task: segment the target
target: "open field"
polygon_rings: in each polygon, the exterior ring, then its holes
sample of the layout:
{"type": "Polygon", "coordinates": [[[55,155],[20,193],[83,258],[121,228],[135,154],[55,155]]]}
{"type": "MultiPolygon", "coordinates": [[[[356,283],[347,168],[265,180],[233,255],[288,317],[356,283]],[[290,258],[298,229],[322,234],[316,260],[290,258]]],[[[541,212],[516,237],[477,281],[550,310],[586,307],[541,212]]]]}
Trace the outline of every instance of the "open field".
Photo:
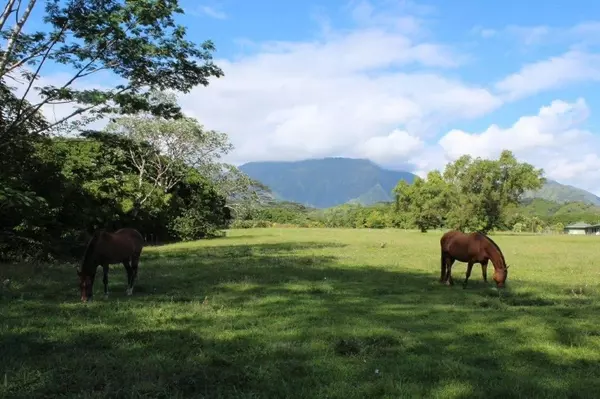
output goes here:
{"type": "Polygon", "coordinates": [[[467,265],[457,262],[453,268],[454,288],[440,285],[439,234],[382,230],[292,229],[229,230],[227,238],[144,249],[134,297],[125,297],[125,271],[121,265],[111,266],[108,301],[103,299],[101,277],[96,279],[94,303],[80,304],[76,273],[72,266],[0,266],[0,279],[11,278],[11,285],[0,293],[0,397],[165,398],[194,397],[227,398],[488,398],[598,398],[600,388],[600,237],[494,235],[510,265],[506,295],[500,300],[492,282],[493,265],[488,266],[489,285],[482,282],[480,265],[475,265],[467,290],[460,287],[467,265]]]}

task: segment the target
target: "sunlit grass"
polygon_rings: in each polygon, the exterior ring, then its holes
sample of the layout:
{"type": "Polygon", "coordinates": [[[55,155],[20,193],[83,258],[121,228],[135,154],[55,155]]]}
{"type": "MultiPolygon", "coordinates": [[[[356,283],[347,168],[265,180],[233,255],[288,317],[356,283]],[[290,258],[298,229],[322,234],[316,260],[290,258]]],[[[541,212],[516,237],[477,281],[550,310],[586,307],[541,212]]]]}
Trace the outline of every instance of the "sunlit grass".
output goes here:
{"type": "MultiPolygon", "coordinates": [[[[600,387],[600,268],[596,259],[600,249],[600,237],[494,235],[511,267],[506,294],[500,299],[493,283],[483,284],[480,265],[475,265],[467,290],[460,287],[467,265],[458,262],[453,268],[454,288],[439,284],[439,232],[422,233],[388,230],[298,229],[229,230],[226,238],[144,249],[134,296],[125,296],[125,271],[119,264],[111,267],[108,300],[103,300],[101,279],[96,280],[94,303],[80,304],[76,275],[71,264],[54,267],[26,265],[0,266],[0,281],[12,280],[0,293],[0,397],[134,397],[311,398],[434,397],[445,398],[490,397],[556,398],[597,397],[600,387]]],[[[488,267],[490,282],[493,267],[488,267]]]]}

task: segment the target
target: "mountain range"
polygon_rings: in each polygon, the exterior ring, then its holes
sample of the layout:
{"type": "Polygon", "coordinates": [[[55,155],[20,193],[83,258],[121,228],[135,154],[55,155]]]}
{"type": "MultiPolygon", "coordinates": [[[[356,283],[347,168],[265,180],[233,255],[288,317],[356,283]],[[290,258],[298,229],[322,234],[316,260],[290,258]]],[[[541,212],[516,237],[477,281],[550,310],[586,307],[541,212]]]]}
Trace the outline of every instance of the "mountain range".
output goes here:
{"type": "MultiPolygon", "coordinates": [[[[416,175],[405,171],[396,171],[383,168],[370,160],[338,157],[330,157],[319,159],[309,159],[300,161],[284,162],[267,161],[263,162],[249,162],[239,167],[244,173],[270,187],[275,198],[279,200],[290,201],[317,208],[326,208],[348,203],[358,203],[365,205],[393,200],[392,190],[401,178],[412,184],[416,175]]],[[[594,205],[600,206],[600,197],[582,189],[547,179],[546,183],[540,190],[525,193],[524,198],[540,198],[559,203],[578,201],[594,205]]]]}

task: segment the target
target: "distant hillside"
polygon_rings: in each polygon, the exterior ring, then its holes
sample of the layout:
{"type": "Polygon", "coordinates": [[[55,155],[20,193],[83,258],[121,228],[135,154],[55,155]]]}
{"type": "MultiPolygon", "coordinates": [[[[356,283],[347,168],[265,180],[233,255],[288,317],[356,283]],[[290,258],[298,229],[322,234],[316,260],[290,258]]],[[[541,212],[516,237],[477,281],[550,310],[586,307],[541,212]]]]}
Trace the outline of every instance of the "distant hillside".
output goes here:
{"type": "Polygon", "coordinates": [[[589,203],[579,202],[559,203],[549,200],[538,198],[525,199],[522,204],[515,212],[520,213],[529,217],[535,216],[550,223],[554,223],[558,222],[566,224],[582,221],[589,223],[600,223],[600,207],[589,203]]]}
{"type": "MultiPolygon", "coordinates": [[[[392,190],[402,178],[411,184],[416,176],[408,172],[387,170],[366,159],[337,158],[325,158],[290,162],[253,162],[242,165],[240,169],[251,177],[260,181],[270,187],[276,199],[293,202],[317,208],[326,208],[348,203],[354,203],[366,205],[393,200],[392,190]]],[[[589,192],[569,185],[565,185],[548,179],[546,184],[538,191],[525,193],[524,200],[530,200],[536,198],[550,201],[560,204],[575,202],[600,206],[600,197],[589,192]]]]}
{"type": "Polygon", "coordinates": [[[565,185],[549,179],[547,179],[547,183],[539,190],[535,193],[531,192],[526,193],[524,197],[527,198],[540,198],[559,203],[574,202],[581,202],[600,206],[600,197],[582,189],[568,185],[565,185]]]}
{"type": "Polygon", "coordinates": [[[326,208],[349,202],[367,205],[383,201],[389,201],[393,200],[392,191],[400,179],[404,179],[411,184],[416,176],[411,173],[384,169],[369,160],[363,159],[339,158],[326,158],[322,159],[312,159],[294,162],[253,162],[242,165],[240,169],[249,176],[260,181],[270,187],[277,199],[291,201],[318,208],[326,208]]]}

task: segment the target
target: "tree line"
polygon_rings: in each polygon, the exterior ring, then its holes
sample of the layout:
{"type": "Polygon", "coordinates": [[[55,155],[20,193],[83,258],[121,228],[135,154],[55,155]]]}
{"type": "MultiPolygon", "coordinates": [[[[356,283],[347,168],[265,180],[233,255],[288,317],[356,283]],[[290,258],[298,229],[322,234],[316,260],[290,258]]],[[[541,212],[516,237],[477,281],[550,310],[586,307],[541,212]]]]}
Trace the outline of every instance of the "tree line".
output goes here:
{"type": "Polygon", "coordinates": [[[380,203],[369,206],[346,204],[326,209],[316,209],[288,202],[269,204],[250,213],[237,215],[232,227],[242,228],[278,226],[364,228],[389,228],[418,229],[424,232],[433,229],[458,229],[464,231],[477,230],[487,232],[495,230],[521,232],[562,232],[565,225],[581,220],[592,224],[600,221],[600,208],[578,202],[561,204],[541,199],[524,200],[523,195],[526,191],[540,189],[545,182],[542,169],[538,169],[527,163],[519,162],[510,151],[503,151],[497,159],[489,160],[464,156],[446,166],[443,171],[433,170],[424,178],[416,178],[412,185],[401,179],[394,190],[395,201],[391,203],[380,203]]]}
{"type": "MultiPolygon", "coordinates": [[[[198,44],[187,40],[185,27],[175,24],[175,15],[183,12],[177,1],[141,2],[123,2],[116,0],[75,0],[17,1],[9,0],[0,15],[0,32],[3,42],[0,54],[0,252],[0,261],[69,258],[80,255],[91,233],[100,228],[112,230],[125,226],[138,228],[149,242],[165,242],[215,236],[230,223],[232,217],[268,197],[268,189],[249,178],[232,165],[220,161],[233,148],[226,134],[207,129],[196,120],[183,113],[173,92],[185,93],[199,85],[208,86],[210,78],[221,78],[225,73],[211,60],[215,45],[210,40],[198,44]],[[35,8],[43,14],[42,27],[37,31],[26,27],[35,8]],[[38,83],[53,70],[62,72],[63,82],[43,85],[38,83]],[[86,88],[85,79],[103,74],[109,78],[103,80],[104,88],[86,88]],[[65,109],[53,120],[46,118],[42,110],[59,105],[65,109]],[[99,121],[110,121],[100,130],[87,129],[88,124],[99,121]]],[[[41,26],[36,20],[32,27],[41,26]]]]}

